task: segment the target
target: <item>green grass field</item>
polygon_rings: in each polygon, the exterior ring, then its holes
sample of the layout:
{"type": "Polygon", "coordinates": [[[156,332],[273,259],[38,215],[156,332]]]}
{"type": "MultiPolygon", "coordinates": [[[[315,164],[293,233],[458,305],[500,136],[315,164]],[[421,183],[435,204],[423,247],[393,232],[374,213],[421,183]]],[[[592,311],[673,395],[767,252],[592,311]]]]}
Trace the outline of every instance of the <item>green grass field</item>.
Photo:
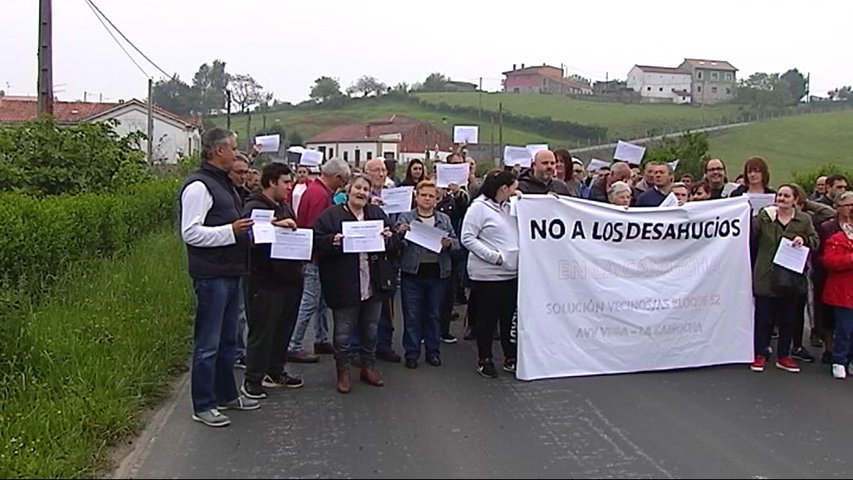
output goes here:
{"type": "MultiPolygon", "coordinates": [[[[444,130],[452,137],[453,125],[480,125],[480,144],[490,143],[493,129],[495,145],[499,142],[498,125],[491,125],[488,119],[480,121],[476,117],[454,116],[428,110],[411,103],[397,100],[382,99],[363,102],[337,110],[314,109],[310,110],[288,110],[252,115],[252,132],[259,132],[263,124],[263,115],[266,115],[266,125],[279,124],[288,134],[293,130],[297,131],[306,139],[323,131],[339,125],[354,123],[361,123],[371,120],[386,118],[396,114],[408,116],[429,123],[435,127],[444,130]]],[[[506,144],[524,145],[530,143],[547,143],[551,145],[572,146],[573,142],[567,139],[542,137],[534,133],[505,127],[503,131],[503,139],[506,144]]],[[[244,115],[232,115],[232,127],[241,139],[245,139],[248,125],[248,118],[244,115]]],[[[225,126],[227,121],[223,115],[211,119],[219,126],[225,126]]],[[[243,146],[245,140],[241,140],[240,145],[243,146]]]]}
{"type": "Polygon", "coordinates": [[[831,163],[850,169],[853,165],[853,110],[829,113],[806,115],[776,119],[732,130],[710,139],[710,155],[725,159],[729,167],[730,176],[734,177],[742,168],[744,160],[755,155],[764,157],[770,165],[772,184],[777,185],[791,179],[793,172],[810,170],[824,164],[831,163]]]}
{"type": "MultiPolygon", "coordinates": [[[[482,93],[482,106],[485,111],[497,111],[501,102],[505,111],[533,117],[550,117],[555,120],[565,120],[587,125],[597,125],[607,127],[609,136],[616,136],[626,139],[641,138],[651,131],[659,132],[693,128],[719,122],[722,117],[737,115],[739,106],[731,105],[698,106],[665,104],[626,104],[609,102],[583,101],[561,96],[529,94],[482,93]]],[[[479,107],[481,98],[481,93],[424,93],[416,95],[426,102],[479,107]]]]}

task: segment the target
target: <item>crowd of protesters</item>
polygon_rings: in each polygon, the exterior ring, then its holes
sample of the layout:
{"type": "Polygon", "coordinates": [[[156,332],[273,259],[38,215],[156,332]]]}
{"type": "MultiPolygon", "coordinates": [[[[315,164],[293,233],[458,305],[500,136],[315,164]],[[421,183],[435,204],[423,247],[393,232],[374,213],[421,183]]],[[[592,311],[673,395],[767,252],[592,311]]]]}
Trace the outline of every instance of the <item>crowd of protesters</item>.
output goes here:
{"type": "Polygon", "coordinates": [[[323,355],[334,355],[337,391],[344,394],[352,391],[351,367],[358,367],[360,381],[377,388],[384,385],[376,360],[418,368],[421,360],[433,367],[442,366],[441,345],[458,342],[449,327],[456,315],[454,305],[466,304],[464,339],[477,341],[476,372],[487,378],[497,377],[492,341],[501,340],[502,370],[515,374],[517,360],[515,333],[517,314],[519,237],[509,199],[525,194],[550,194],[609,203],[623,208],[658,207],[672,194],[678,204],[745,195],[775,195],[775,203],[757,210],[751,227],[751,253],[755,302],[753,371],[762,371],[775,353],[775,367],[798,373],[798,361],[817,361],[803,344],[804,325],[810,323],[810,346],[824,349],[821,358],[836,379],[853,372],[853,194],[842,174],[820,177],[810,198],[797,184],[787,183],[771,189],[769,164],[757,156],[745,161],[742,173],[731,183],[722,158],[705,161],[702,178],[675,174],[672,164],[652,161],[642,166],[619,162],[592,172],[566,150],[541,150],[532,155],[530,167],[510,166],[477,176],[475,162],[460,148],[442,161],[471,164],[467,185],[437,186],[426,163],[414,159],[404,166],[403,178],[395,179],[396,163],[382,159],[370,159],[359,172],[341,159],[329,159],[314,173],[309,167],[270,163],[260,172],[251,169],[251,160],[239,152],[233,132],[215,127],[202,135],[202,167],[187,179],[180,193],[180,230],[188,252],[189,271],[197,298],[191,380],[193,419],[212,427],[229,425],[226,409],[256,410],[271,388],[301,388],[304,380],[285,371],[287,362],[314,363],[323,355]],[[275,227],[313,229],[313,255],[310,261],[271,259],[270,245],[253,243],[251,212],[257,209],[273,211],[275,227]],[[384,252],[346,253],[343,248],[345,222],[382,221],[384,252]],[[772,260],[782,238],[813,250],[808,269],[802,274],[778,268],[772,260]],[[413,186],[411,212],[389,215],[382,209],[382,189],[413,186]],[[406,240],[406,235],[417,222],[444,232],[438,253],[406,240]],[[402,328],[402,356],[393,349],[394,324],[402,328]],[[305,349],[305,334],[314,323],[313,351],[305,349]],[[234,366],[246,369],[242,385],[236,385],[234,366]],[[403,319],[393,318],[398,289],[403,319]],[[778,337],[774,353],[770,339],[778,337]]]}

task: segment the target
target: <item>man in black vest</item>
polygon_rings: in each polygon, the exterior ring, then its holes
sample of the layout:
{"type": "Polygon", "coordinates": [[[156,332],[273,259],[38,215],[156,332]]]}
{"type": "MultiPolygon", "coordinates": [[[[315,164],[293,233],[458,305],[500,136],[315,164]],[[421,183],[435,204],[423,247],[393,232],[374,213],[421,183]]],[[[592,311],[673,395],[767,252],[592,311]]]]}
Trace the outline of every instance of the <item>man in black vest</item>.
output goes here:
{"type": "Polygon", "coordinates": [[[227,176],[238,154],[235,135],[227,129],[215,128],[205,132],[202,138],[202,166],[188,178],[181,189],[180,217],[182,237],[187,246],[189,271],[197,298],[191,378],[191,394],[194,412],[192,418],[208,426],[219,427],[230,425],[230,419],[219,411],[227,409],[252,410],[259,408],[259,402],[239,395],[233,371],[237,350],[238,317],[240,297],[240,277],[247,274],[248,239],[247,232],[252,227],[252,220],[242,218],[240,197],[227,176]]]}

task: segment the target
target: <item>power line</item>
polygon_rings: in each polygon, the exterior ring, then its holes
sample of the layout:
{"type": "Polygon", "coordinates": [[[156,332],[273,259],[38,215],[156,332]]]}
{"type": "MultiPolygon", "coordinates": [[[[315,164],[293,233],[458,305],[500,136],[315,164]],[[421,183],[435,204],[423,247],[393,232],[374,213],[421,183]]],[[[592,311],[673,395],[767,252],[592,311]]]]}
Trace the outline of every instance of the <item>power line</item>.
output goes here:
{"type": "Polygon", "coordinates": [[[109,23],[116,32],[147,61],[161,72],[166,78],[170,78],[172,75],[168,73],[153,61],[146,55],[120,31],[100,9],[96,6],[92,0],[85,0],[90,6],[92,8],[109,23]]]}
{"type": "Polygon", "coordinates": [[[133,63],[143,74],[147,78],[151,78],[148,74],[130,54],[127,50],[116,37],[96,11],[96,7],[87,0],[86,1],[87,5],[88,5],[102,25],[108,33],[127,56],[133,63]]]}

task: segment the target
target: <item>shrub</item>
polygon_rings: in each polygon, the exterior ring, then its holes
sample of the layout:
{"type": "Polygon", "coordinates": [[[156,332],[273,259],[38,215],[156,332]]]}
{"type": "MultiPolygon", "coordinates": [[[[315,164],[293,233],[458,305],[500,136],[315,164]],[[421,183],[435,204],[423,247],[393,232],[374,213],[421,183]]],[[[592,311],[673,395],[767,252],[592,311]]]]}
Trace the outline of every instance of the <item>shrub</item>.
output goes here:
{"type": "Polygon", "coordinates": [[[802,172],[794,171],[792,176],[793,182],[803,187],[809,194],[813,193],[815,184],[819,176],[827,176],[833,174],[842,174],[847,178],[849,184],[853,179],[853,170],[849,167],[842,167],[832,163],[828,163],[807,171],[802,172]]]}

